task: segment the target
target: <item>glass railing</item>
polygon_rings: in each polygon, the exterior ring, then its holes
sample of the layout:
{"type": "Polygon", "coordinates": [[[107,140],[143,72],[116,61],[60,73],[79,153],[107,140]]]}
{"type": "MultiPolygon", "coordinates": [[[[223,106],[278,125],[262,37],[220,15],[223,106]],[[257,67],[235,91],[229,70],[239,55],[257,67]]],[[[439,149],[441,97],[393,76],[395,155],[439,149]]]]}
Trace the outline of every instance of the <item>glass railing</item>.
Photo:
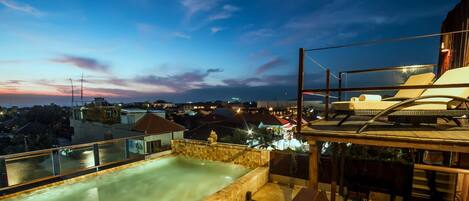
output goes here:
{"type": "Polygon", "coordinates": [[[6,155],[0,156],[0,191],[43,181],[92,170],[98,172],[101,167],[122,162],[123,163],[136,160],[144,159],[145,153],[143,136],[136,136],[134,137],[123,138],[84,144],[76,145],[22,153],[6,155]]]}
{"type": "Polygon", "coordinates": [[[21,156],[6,160],[5,163],[7,175],[8,182],[4,182],[10,185],[16,185],[21,183],[33,181],[38,179],[45,178],[53,176],[53,166],[51,154],[47,153],[39,153],[37,154],[33,154],[26,156],[21,156]]]}
{"type": "Polygon", "coordinates": [[[63,173],[69,173],[74,172],[78,170],[87,169],[91,168],[95,166],[94,155],[94,151],[93,146],[84,146],[86,147],[68,148],[63,148],[59,150],[60,172],[63,173]]]}

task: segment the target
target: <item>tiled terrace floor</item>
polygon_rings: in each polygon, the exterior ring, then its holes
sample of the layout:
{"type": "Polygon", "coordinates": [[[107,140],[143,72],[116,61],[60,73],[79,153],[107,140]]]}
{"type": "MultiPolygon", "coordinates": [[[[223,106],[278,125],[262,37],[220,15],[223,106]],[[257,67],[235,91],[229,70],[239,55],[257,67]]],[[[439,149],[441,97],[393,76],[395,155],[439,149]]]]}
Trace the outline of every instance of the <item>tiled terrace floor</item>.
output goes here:
{"type": "MultiPolygon", "coordinates": [[[[253,195],[253,200],[258,201],[291,201],[297,194],[303,186],[298,186],[296,185],[292,187],[285,185],[273,183],[268,183],[263,186],[260,190],[253,195]]],[[[370,201],[386,201],[390,200],[389,195],[378,193],[372,192],[370,195],[370,201]]],[[[326,191],[328,199],[330,199],[330,185],[319,183],[319,187],[321,191],[326,191]]],[[[338,194],[335,201],[341,201],[344,199],[338,194]]],[[[397,197],[395,201],[402,201],[402,197],[397,197]]]]}
{"type": "Polygon", "coordinates": [[[258,201],[291,201],[296,194],[298,193],[301,188],[301,186],[295,186],[292,188],[286,185],[277,184],[273,183],[267,183],[267,184],[263,186],[260,190],[253,195],[253,200],[258,201]]]}
{"type": "MultiPolygon", "coordinates": [[[[267,184],[263,186],[260,190],[253,195],[253,200],[258,201],[291,201],[298,193],[304,186],[300,186],[296,185],[292,187],[286,185],[274,183],[267,183],[267,184]]],[[[326,191],[327,193],[328,198],[330,199],[330,194],[328,191],[330,190],[329,185],[324,184],[320,183],[319,187],[321,191],[326,191]]],[[[342,199],[339,195],[336,200],[337,201],[342,201],[342,199]]]]}

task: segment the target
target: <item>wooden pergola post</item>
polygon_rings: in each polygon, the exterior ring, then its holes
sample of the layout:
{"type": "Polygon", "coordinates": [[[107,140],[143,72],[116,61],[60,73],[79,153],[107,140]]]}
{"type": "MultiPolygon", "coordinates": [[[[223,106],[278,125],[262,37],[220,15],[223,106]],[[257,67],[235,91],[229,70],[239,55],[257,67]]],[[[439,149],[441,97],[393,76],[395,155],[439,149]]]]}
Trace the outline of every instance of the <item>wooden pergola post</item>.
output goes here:
{"type": "Polygon", "coordinates": [[[462,186],[462,190],[461,194],[462,192],[461,199],[463,201],[469,201],[469,174],[464,174],[463,179],[462,186]]]}
{"type": "Polygon", "coordinates": [[[296,130],[299,134],[301,132],[302,124],[302,118],[303,98],[304,78],[304,48],[300,48],[299,51],[299,63],[298,78],[298,82],[297,101],[297,125],[296,130]]]}
{"type": "Polygon", "coordinates": [[[318,149],[316,141],[308,141],[310,147],[309,166],[309,186],[314,189],[317,190],[318,190],[318,158],[319,154],[318,153],[318,149]]]}
{"type": "Polygon", "coordinates": [[[332,143],[331,145],[332,150],[331,163],[332,166],[331,171],[331,195],[330,197],[331,201],[335,201],[336,199],[337,186],[338,170],[338,162],[337,158],[338,152],[338,143],[332,143]]]}

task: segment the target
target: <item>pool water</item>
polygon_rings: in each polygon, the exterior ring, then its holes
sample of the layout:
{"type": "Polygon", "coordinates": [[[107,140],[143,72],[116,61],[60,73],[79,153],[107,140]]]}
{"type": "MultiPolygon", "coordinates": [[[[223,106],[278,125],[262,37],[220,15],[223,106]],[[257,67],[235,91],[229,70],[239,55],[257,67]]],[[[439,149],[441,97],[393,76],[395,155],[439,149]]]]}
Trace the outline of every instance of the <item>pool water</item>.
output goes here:
{"type": "Polygon", "coordinates": [[[200,200],[214,193],[228,185],[241,176],[247,173],[249,169],[242,166],[218,162],[190,159],[186,159],[179,157],[168,157],[149,162],[140,165],[89,178],[75,183],[61,185],[54,187],[43,189],[30,194],[7,199],[7,201],[97,201],[180,201],[200,200]]]}

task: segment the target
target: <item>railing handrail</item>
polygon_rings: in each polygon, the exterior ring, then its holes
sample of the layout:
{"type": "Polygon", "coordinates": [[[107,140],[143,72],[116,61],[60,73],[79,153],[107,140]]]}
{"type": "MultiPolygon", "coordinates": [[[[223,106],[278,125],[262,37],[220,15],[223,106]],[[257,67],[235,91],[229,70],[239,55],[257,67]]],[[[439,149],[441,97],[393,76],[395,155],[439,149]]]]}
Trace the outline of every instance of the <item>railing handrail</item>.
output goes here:
{"type": "Polygon", "coordinates": [[[396,86],[392,86],[370,87],[363,87],[343,88],[321,89],[303,89],[302,92],[304,94],[312,93],[311,94],[330,91],[328,92],[341,92],[362,91],[376,91],[406,89],[421,89],[442,88],[460,88],[469,87],[469,83],[461,83],[459,84],[452,84],[430,85],[409,85],[404,86],[402,85],[396,86]]]}
{"type": "Polygon", "coordinates": [[[63,176],[71,175],[84,172],[98,168],[112,165],[116,164],[123,163],[135,160],[134,158],[130,158],[128,159],[127,159],[105,163],[99,165],[95,165],[88,167],[82,168],[75,170],[67,172],[64,172],[58,175],[51,175],[28,181],[4,187],[0,187],[0,191],[4,191],[6,190],[15,188],[25,186],[43,181],[52,180],[50,179],[65,177],[63,176]]]}
{"type": "Polygon", "coordinates": [[[341,74],[347,74],[364,73],[373,72],[388,71],[392,71],[406,69],[418,69],[425,68],[434,67],[437,65],[435,64],[423,64],[421,65],[416,65],[398,66],[392,66],[377,68],[360,69],[356,70],[342,71],[338,73],[341,74]]]}
{"type": "Polygon", "coordinates": [[[64,146],[38,150],[25,152],[10,154],[4,155],[0,155],[0,159],[9,159],[21,157],[26,156],[34,156],[52,152],[52,151],[64,149],[73,149],[82,148],[94,145],[95,144],[106,144],[111,142],[122,141],[128,139],[132,139],[136,138],[145,137],[149,135],[137,135],[135,136],[125,137],[108,140],[94,142],[86,143],[81,144],[64,146]]]}
{"type": "Polygon", "coordinates": [[[468,169],[454,168],[439,166],[430,165],[420,164],[414,164],[414,168],[417,169],[428,170],[442,172],[457,174],[469,174],[469,170],[468,169]]]}

